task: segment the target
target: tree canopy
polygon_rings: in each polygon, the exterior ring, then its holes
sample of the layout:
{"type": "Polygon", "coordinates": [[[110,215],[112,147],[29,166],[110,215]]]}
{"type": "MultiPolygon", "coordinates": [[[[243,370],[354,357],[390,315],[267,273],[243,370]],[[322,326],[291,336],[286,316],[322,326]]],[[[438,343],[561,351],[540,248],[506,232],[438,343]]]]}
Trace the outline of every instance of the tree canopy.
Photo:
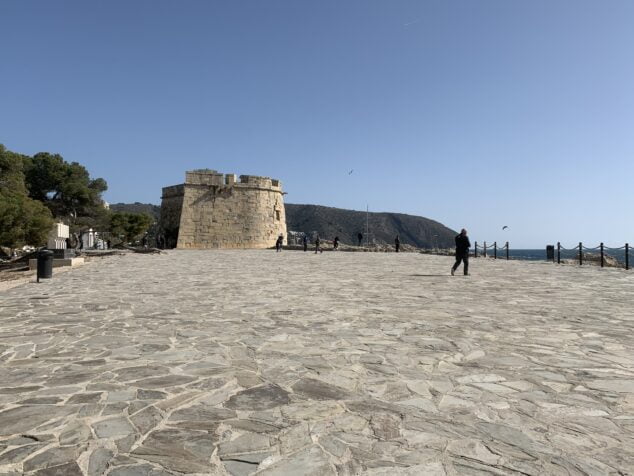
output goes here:
{"type": "Polygon", "coordinates": [[[75,231],[90,227],[106,231],[109,222],[109,214],[100,195],[107,189],[107,182],[101,178],[92,179],[85,167],[76,162],[66,162],[61,155],[43,152],[36,154],[32,157],[11,152],[0,144],[0,244],[12,247],[18,247],[26,244],[37,246],[45,244],[47,236],[53,224],[53,219],[65,222],[75,231]]]}
{"type": "Polygon", "coordinates": [[[107,182],[101,178],[92,179],[85,167],[76,162],[66,162],[59,154],[39,153],[25,159],[24,164],[26,182],[30,197],[44,203],[51,211],[55,217],[90,217],[104,208],[101,194],[107,190],[107,182]]]}
{"type": "Polygon", "coordinates": [[[110,229],[111,233],[120,237],[124,242],[131,242],[137,239],[147,231],[153,222],[153,218],[147,214],[141,213],[113,212],[110,217],[110,229]]]}
{"type": "Polygon", "coordinates": [[[102,178],[92,178],[84,166],[76,162],[66,162],[61,155],[44,152],[38,153],[31,157],[11,152],[0,143],[0,245],[8,246],[13,248],[25,245],[39,246],[44,244],[55,220],[67,223],[73,233],[92,228],[97,231],[108,231],[128,242],[134,241],[147,231],[154,221],[152,217],[143,213],[134,213],[112,212],[107,209],[102,198],[102,193],[107,190],[107,182],[102,178]]]}
{"type": "Polygon", "coordinates": [[[25,182],[24,169],[25,156],[19,155],[8,150],[0,143],[0,244],[14,248],[29,244],[39,246],[45,243],[49,231],[53,223],[51,212],[43,203],[28,196],[25,182]]]}

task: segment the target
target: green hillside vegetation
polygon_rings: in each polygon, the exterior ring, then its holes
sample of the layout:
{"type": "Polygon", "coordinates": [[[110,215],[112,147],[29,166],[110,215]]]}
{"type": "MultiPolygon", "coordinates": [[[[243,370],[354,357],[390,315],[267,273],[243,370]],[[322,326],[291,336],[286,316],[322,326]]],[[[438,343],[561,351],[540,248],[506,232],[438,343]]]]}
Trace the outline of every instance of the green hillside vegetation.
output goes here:
{"type": "Polygon", "coordinates": [[[150,228],[154,221],[153,217],[146,213],[130,213],[117,211],[111,214],[110,223],[110,232],[115,236],[122,238],[124,242],[131,242],[146,232],[150,228]]]}
{"type": "Polygon", "coordinates": [[[160,213],[161,207],[156,205],[150,204],[146,204],[138,202],[129,204],[121,203],[110,204],[110,209],[117,212],[138,213],[149,215],[157,222],[160,218],[160,213]]]}
{"type": "Polygon", "coordinates": [[[404,214],[383,212],[379,213],[370,213],[366,216],[366,212],[343,209],[314,205],[285,204],[287,230],[307,233],[311,235],[317,232],[322,239],[332,240],[337,235],[343,243],[352,244],[357,244],[357,235],[360,231],[366,237],[366,217],[368,221],[370,235],[370,239],[378,243],[392,244],[398,234],[402,244],[407,244],[420,248],[448,248],[453,246],[455,236],[457,232],[436,221],[423,217],[404,214]]]}

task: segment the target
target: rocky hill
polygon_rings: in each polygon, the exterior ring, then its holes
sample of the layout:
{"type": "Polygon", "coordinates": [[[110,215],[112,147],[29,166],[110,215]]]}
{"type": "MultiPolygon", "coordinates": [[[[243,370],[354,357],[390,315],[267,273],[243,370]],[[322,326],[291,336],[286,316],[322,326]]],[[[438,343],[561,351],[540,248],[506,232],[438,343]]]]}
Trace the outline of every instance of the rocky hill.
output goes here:
{"type": "MultiPolygon", "coordinates": [[[[331,240],[338,235],[343,243],[356,244],[358,232],[366,236],[366,212],[341,209],[316,205],[285,204],[287,227],[287,231],[297,231],[311,234],[316,231],[321,238],[331,240]]],[[[454,238],[457,232],[452,230],[438,222],[423,217],[396,213],[368,213],[370,237],[378,243],[393,243],[395,236],[399,235],[402,244],[407,244],[422,248],[430,248],[435,247],[446,248],[454,246],[454,238]]]]}
{"type": "MultiPolygon", "coordinates": [[[[406,244],[421,248],[448,248],[454,246],[454,238],[457,232],[452,230],[438,222],[423,217],[397,213],[385,213],[369,213],[369,220],[370,242],[393,244],[395,235],[399,235],[402,244],[406,244]]],[[[357,233],[366,234],[366,212],[342,209],[315,205],[285,204],[287,227],[288,231],[304,232],[309,234],[318,233],[322,239],[331,240],[337,235],[344,244],[357,244],[357,233]]],[[[112,210],[136,213],[146,213],[152,216],[158,221],[160,214],[160,206],[136,202],[131,204],[119,203],[109,205],[112,210]]]]}

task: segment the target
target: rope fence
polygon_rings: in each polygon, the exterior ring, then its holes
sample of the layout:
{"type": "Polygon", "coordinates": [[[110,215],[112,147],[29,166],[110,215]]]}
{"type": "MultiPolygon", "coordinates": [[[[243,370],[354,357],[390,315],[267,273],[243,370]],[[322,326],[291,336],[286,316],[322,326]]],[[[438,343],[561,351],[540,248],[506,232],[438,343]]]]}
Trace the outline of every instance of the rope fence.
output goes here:
{"type": "MultiPolygon", "coordinates": [[[[583,265],[584,260],[589,261],[596,255],[592,253],[585,253],[583,252],[599,251],[599,259],[601,268],[605,266],[608,256],[620,264],[623,263],[626,270],[630,270],[630,258],[631,250],[628,242],[622,247],[606,247],[603,242],[595,247],[585,247],[581,241],[577,246],[570,248],[563,247],[558,241],[556,251],[557,264],[561,263],[562,259],[578,259],[579,265],[583,265]]],[[[555,257],[553,252],[552,260],[554,263],[555,257]]],[[[547,259],[551,259],[550,254],[547,259]]]]}
{"type": "MultiPolygon", "coordinates": [[[[569,248],[563,247],[559,241],[556,246],[550,245],[546,246],[546,260],[560,264],[564,261],[577,261],[579,265],[590,262],[599,262],[601,267],[610,266],[624,267],[627,271],[630,269],[631,257],[632,251],[628,242],[620,247],[608,247],[601,243],[597,246],[593,247],[585,247],[581,241],[578,245],[569,248]]],[[[480,246],[477,241],[474,244],[474,257],[491,257],[495,259],[504,257],[508,261],[510,258],[510,249],[508,240],[503,246],[499,246],[495,240],[492,244],[485,242],[480,246]]]]}
{"type": "Polygon", "coordinates": [[[493,242],[493,244],[487,246],[487,242],[485,240],[482,246],[478,245],[477,240],[474,244],[474,257],[477,258],[478,256],[478,249],[480,249],[483,257],[487,257],[487,250],[493,250],[493,258],[496,259],[498,258],[498,251],[503,252],[506,260],[509,260],[509,242],[507,241],[502,247],[498,247],[497,242],[493,242]]]}

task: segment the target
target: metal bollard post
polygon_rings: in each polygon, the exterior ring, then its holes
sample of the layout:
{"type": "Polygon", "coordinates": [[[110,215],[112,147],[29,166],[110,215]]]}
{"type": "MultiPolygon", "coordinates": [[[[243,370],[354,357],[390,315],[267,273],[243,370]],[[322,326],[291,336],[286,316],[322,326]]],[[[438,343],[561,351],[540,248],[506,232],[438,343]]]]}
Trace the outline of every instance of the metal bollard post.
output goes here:
{"type": "Polygon", "coordinates": [[[477,258],[478,256],[478,246],[477,241],[475,241],[474,248],[474,258],[477,258]]]}
{"type": "Polygon", "coordinates": [[[625,245],[625,269],[628,270],[629,270],[629,245],[627,242],[625,245]]]}
{"type": "Polygon", "coordinates": [[[484,242],[483,253],[483,257],[487,258],[486,257],[487,255],[486,251],[487,253],[487,245],[485,240],[484,242]]]}
{"type": "Polygon", "coordinates": [[[602,269],[604,266],[604,244],[602,241],[600,244],[600,248],[601,264],[602,269]]]}
{"type": "Polygon", "coordinates": [[[557,263],[560,264],[561,262],[561,258],[560,256],[561,246],[559,241],[557,244],[557,263]]]}
{"type": "Polygon", "coordinates": [[[509,242],[507,241],[505,246],[506,248],[506,259],[508,262],[509,258],[509,242]]]}
{"type": "Polygon", "coordinates": [[[494,259],[497,259],[497,242],[494,242],[494,259]]]}
{"type": "Polygon", "coordinates": [[[582,242],[579,242],[579,261],[580,267],[583,263],[583,259],[582,242]]]}

